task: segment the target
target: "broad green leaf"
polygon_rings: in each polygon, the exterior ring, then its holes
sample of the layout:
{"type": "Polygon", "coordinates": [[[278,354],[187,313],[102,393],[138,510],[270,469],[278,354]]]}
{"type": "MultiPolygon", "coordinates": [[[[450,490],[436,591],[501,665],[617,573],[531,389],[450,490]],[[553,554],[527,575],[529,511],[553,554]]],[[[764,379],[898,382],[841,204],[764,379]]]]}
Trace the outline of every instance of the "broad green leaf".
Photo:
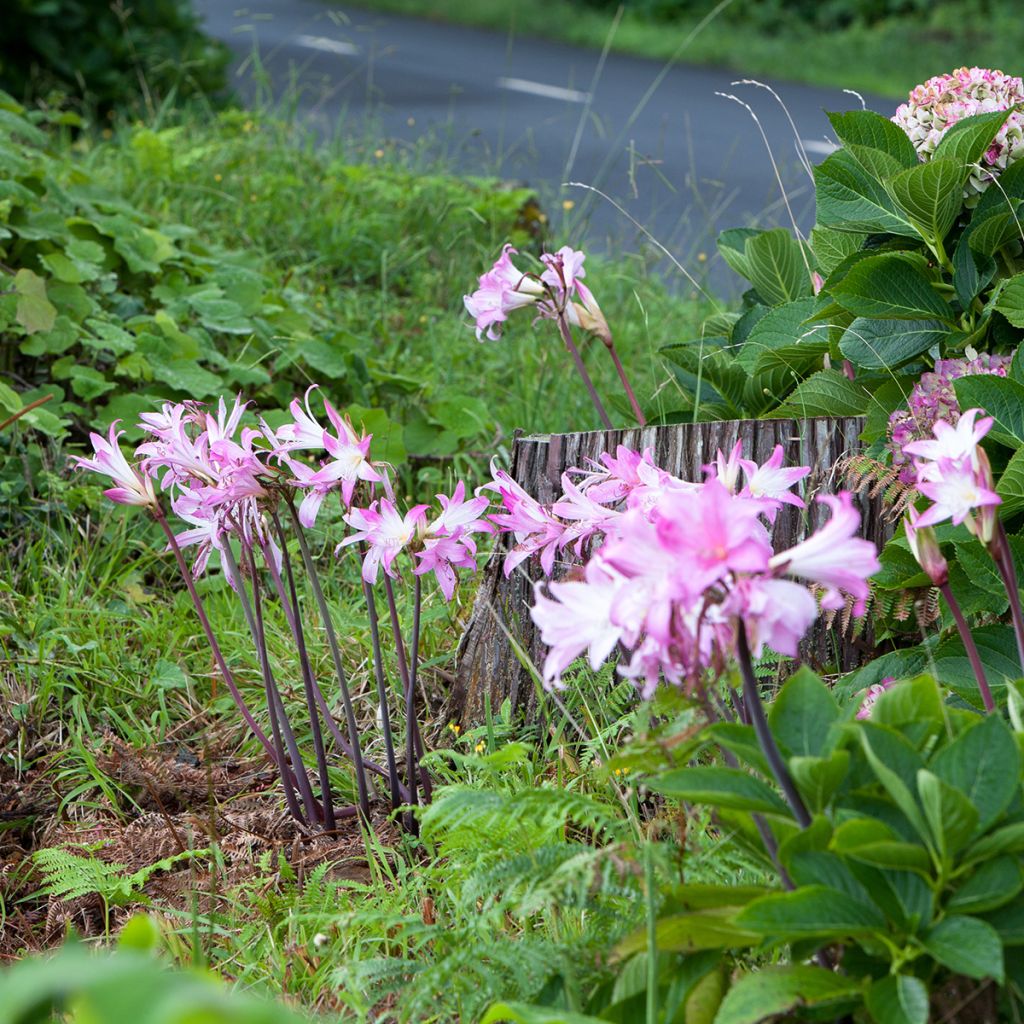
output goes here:
{"type": "Polygon", "coordinates": [[[974,917],[953,915],[945,918],[931,929],[923,939],[923,946],[930,955],[941,964],[954,972],[978,979],[991,977],[1001,984],[1004,978],[1003,946],[998,933],[991,925],[974,917]]]}
{"type": "Polygon", "coordinates": [[[864,385],[851,381],[841,372],[830,368],[818,372],[800,383],[789,396],[784,403],[771,413],[770,418],[788,418],[803,419],[822,416],[827,417],[857,416],[862,414],[870,396],[864,385]]]}
{"type": "Polygon", "coordinates": [[[1000,293],[996,305],[996,310],[1004,315],[1013,326],[1024,327],[1024,274],[1017,274],[1008,281],[1000,293]]]}
{"type": "Polygon", "coordinates": [[[1012,732],[999,715],[987,715],[967,729],[932,759],[929,767],[938,777],[964,794],[979,812],[980,829],[987,829],[1006,809],[1021,789],[1021,756],[1012,732]]]}
{"type": "Polygon", "coordinates": [[[149,360],[153,370],[154,378],[177,390],[187,393],[190,397],[200,399],[216,394],[223,389],[220,377],[201,366],[193,360],[187,358],[163,360],[150,355],[149,360]]]}
{"type": "Polygon", "coordinates": [[[996,269],[995,260],[989,255],[973,251],[965,238],[961,238],[954,252],[953,259],[953,284],[959,302],[964,309],[968,308],[974,300],[993,279],[996,269]]]}
{"type": "Polygon", "coordinates": [[[911,168],[919,163],[919,158],[906,132],[888,118],[869,110],[854,110],[845,112],[827,112],[827,116],[839,140],[846,145],[857,145],[882,150],[904,167],[911,168]]]}
{"type": "Polygon", "coordinates": [[[976,831],[979,819],[978,812],[964,794],[944,782],[932,772],[924,769],[918,772],[917,789],[926,818],[930,827],[934,844],[942,857],[950,858],[966,846],[976,831]]]}
{"type": "Polygon", "coordinates": [[[819,756],[829,749],[829,729],[840,717],[839,708],[831,692],[819,676],[806,667],[801,667],[787,680],[770,709],[768,717],[772,732],[785,751],[792,755],[819,756]]]}
{"type": "MultiPolygon", "coordinates": [[[[965,245],[977,255],[991,257],[1004,245],[1009,242],[1021,239],[1023,235],[1019,210],[1021,205],[1021,200],[1014,200],[1011,209],[995,213],[980,219],[975,214],[959,245],[965,245]]],[[[994,273],[995,265],[993,260],[991,263],[994,273]]]]}
{"type": "Polygon", "coordinates": [[[795,1009],[816,1009],[859,999],[861,987],[859,980],[852,979],[825,969],[803,965],[783,967],[764,967],[742,976],[728,991],[715,1018],[715,1024],[756,1024],[795,1009]]]}
{"type": "Polygon", "coordinates": [[[895,368],[942,342],[949,337],[949,327],[937,320],[878,319],[858,317],[845,331],[839,345],[841,353],[856,366],[867,369],[895,368]]]}
{"type": "Polygon", "coordinates": [[[814,169],[816,192],[816,224],[852,232],[887,233],[917,238],[919,233],[897,206],[883,183],[904,169],[897,160],[882,151],[865,146],[849,145],[832,154],[814,169]]]}
{"type": "Polygon", "coordinates": [[[1018,896],[1009,904],[985,914],[983,919],[996,930],[1003,944],[1009,946],[1019,946],[1024,945],[1024,896],[1018,896]]]}
{"type": "Polygon", "coordinates": [[[737,914],[734,921],[739,928],[767,936],[786,939],[801,937],[839,938],[867,934],[884,929],[886,925],[884,916],[872,903],[857,899],[845,892],[822,885],[809,885],[789,892],[773,894],[753,901],[737,914]]]}
{"type": "Polygon", "coordinates": [[[705,974],[692,988],[686,998],[684,1006],[683,1017],[687,1024],[713,1024],[727,987],[726,966],[723,964],[705,974]]]}
{"type": "Polygon", "coordinates": [[[946,131],[936,147],[932,155],[933,160],[949,159],[958,163],[965,168],[977,164],[982,158],[1000,129],[1016,108],[989,112],[962,118],[946,131]]]}
{"type": "Polygon", "coordinates": [[[813,313],[815,302],[814,298],[803,298],[771,308],[753,328],[737,354],[736,361],[747,373],[752,372],[762,356],[769,351],[796,344],[803,340],[810,342],[821,339],[827,340],[827,329],[821,325],[807,326],[806,321],[813,313]]]}
{"type": "MultiPolygon", "coordinates": [[[[659,918],[656,924],[656,946],[659,951],[688,953],[711,949],[743,948],[755,945],[761,940],[758,931],[741,928],[733,922],[740,905],[734,905],[689,913],[677,914],[659,918]]],[[[638,930],[619,943],[615,950],[615,957],[621,959],[648,948],[646,927],[638,930]]]]}
{"type": "Polygon", "coordinates": [[[917,264],[898,254],[885,253],[864,259],[854,265],[846,276],[831,289],[832,296],[841,305],[857,316],[896,319],[953,321],[953,312],[948,303],[935,289],[929,279],[917,264]]]}
{"type": "Polygon", "coordinates": [[[855,861],[878,868],[896,871],[912,871],[926,877],[930,875],[933,865],[930,856],[924,847],[911,843],[896,840],[865,843],[852,847],[844,851],[846,856],[855,861]]]}
{"type": "Polygon", "coordinates": [[[673,770],[647,781],[649,788],[663,795],[679,799],[739,810],[789,815],[789,808],[782,799],[767,783],[741,770],[715,766],[697,766],[673,770]]]}
{"type": "Polygon", "coordinates": [[[31,270],[23,268],[17,271],[14,277],[14,290],[17,294],[16,319],[28,334],[50,330],[54,325],[57,315],[57,310],[47,296],[46,282],[31,270]]]}
{"type": "Polygon", "coordinates": [[[929,992],[924,982],[914,976],[890,975],[872,981],[866,993],[865,1003],[875,1024],[929,1024],[929,992]]]}
{"type": "Polygon", "coordinates": [[[812,290],[808,258],[799,241],[793,238],[786,229],[779,228],[763,232],[747,239],[745,252],[748,279],[762,298],[772,306],[810,295],[812,290]]]}
{"type": "Polygon", "coordinates": [[[769,778],[771,774],[767,761],[756,737],[753,727],[737,722],[717,722],[707,728],[707,735],[722,747],[743,761],[769,778]]]}
{"type": "Polygon", "coordinates": [[[1017,822],[1002,827],[991,833],[982,837],[967,850],[962,859],[971,861],[987,859],[1005,853],[1019,853],[1024,851],[1024,822],[1017,822]]]}
{"type": "Polygon", "coordinates": [[[1024,875],[1019,857],[1003,855],[982,864],[968,880],[956,890],[947,903],[947,909],[968,914],[974,914],[995,909],[1011,901],[1024,887],[1024,875]]]}
{"type": "Polygon", "coordinates": [[[749,280],[749,266],[746,254],[746,245],[749,239],[757,236],[759,232],[755,229],[749,228],[736,228],[726,230],[720,233],[716,241],[719,252],[727,264],[744,279],[749,280]]]}
{"type": "Polygon", "coordinates": [[[21,409],[23,404],[18,394],[0,379],[0,409],[4,409],[8,412],[15,412],[21,409]]]}
{"type": "Polygon", "coordinates": [[[945,717],[942,694],[934,677],[925,673],[900,682],[884,692],[876,701],[871,711],[871,720],[877,724],[897,727],[911,722],[928,721],[944,727],[945,717]]]}
{"type": "Polygon", "coordinates": [[[1024,448],[1020,448],[1014,452],[1002,473],[997,484],[996,491],[1003,500],[999,510],[1001,516],[1013,516],[1024,508],[1024,448]]]}
{"type": "Polygon", "coordinates": [[[769,894],[770,890],[764,886],[752,885],[717,885],[709,883],[695,883],[685,882],[668,889],[665,895],[665,906],[671,909],[688,912],[727,907],[738,908],[761,896],[769,894]]]}
{"type": "Polygon", "coordinates": [[[1024,444],[1024,385],[1008,377],[998,377],[989,373],[960,378],[953,383],[961,410],[978,407],[994,418],[995,422],[989,436],[1016,449],[1024,444]]]}
{"type": "Polygon", "coordinates": [[[867,233],[855,233],[817,226],[811,231],[811,245],[819,272],[826,277],[845,259],[855,252],[859,251],[867,237],[867,233]]]}
{"type": "Polygon", "coordinates": [[[481,1020],[480,1024],[537,1024],[607,1024],[602,1019],[568,1010],[561,1010],[515,1002],[499,1002],[491,1005],[481,1020]]]}
{"type": "Polygon", "coordinates": [[[864,723],[859,731],[862,746],[873,771],[883,787],[921,838],[927,842],[930,840],[930,830],[913,793],[916,788],[916,775],[921,766],[919,755],[902,736],[892,731],[870,723],[864,723]]]}
{"type": "Polygon", "coordinates": [[[800,756],[791,757],[788,763],[791,774],[801,794],[814,812],[824,810],[832,796],[844,782],[848,774],[850,757],[846,750],[835,750],[828,757],[800,756]]]}
{"type": "Polygon", "coordinates": [[[786,867],[794,883],[798,886],[820,885],[843,892],[859,902],[870,902],[871,898],[864,886],[860,883],[842,857],[830,852],[812,850],[792,853],[788,858],[784,858],[780,846],[780,860],[786,867]]]}
{"type": "Polygon", "coordinates": [[[925,163],[920,163],[896,175],[887,182],[890,191],[900,208],[921,230],[922,238],[934,244],[942,240],[955,222],[963,204],[963,187],[967,172],[963,164],[953,159],[933,159],[925,163]]]}

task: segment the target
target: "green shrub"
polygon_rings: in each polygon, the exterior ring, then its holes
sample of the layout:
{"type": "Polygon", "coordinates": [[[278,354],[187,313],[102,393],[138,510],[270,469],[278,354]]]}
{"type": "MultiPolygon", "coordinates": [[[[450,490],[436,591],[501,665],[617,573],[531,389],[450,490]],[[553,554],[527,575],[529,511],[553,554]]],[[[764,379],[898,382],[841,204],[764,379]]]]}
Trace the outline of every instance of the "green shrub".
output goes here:
{"type": "Polygon", "coordinates": [[[91,108],[103,110],[153,101],[175,90],[179,95],[212,93],[223,87],[227,50],[199,32],[198,21],[190,0],[153,0],[131,5],[105,0],[12,0],[4,5],[4,30],[0,38],[0,87],[25,99],[56,93],[77,98],[91,108]]]}

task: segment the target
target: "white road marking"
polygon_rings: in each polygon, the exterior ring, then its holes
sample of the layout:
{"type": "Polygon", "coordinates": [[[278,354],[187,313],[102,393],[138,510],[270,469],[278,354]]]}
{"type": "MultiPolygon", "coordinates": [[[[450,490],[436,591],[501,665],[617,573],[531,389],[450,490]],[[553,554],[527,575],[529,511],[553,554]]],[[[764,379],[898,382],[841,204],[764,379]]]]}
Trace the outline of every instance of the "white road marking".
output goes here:
{"type": "Polygon", "coordinates": [[[325,37],[302,34],[295,37],[295,42],[304,47],[341,55],[353,56],[358,55],[358,47],[353,44],[325,37]]]}
{"type": "Polygon", "coordinates": [[[827,156],[836,151],[838,147],[833,143],[826,140],[813,140],[801,139],[801,144],[806,152],[820,155],[827,156]]]}
{"type": "Polygon", "coordinates": [[[505,89],[568,102],[585,103],[589,101],[590,93],[572,89],[544,84],[518,78],[500,77],[497,81],[498,87],[505,89]]]}

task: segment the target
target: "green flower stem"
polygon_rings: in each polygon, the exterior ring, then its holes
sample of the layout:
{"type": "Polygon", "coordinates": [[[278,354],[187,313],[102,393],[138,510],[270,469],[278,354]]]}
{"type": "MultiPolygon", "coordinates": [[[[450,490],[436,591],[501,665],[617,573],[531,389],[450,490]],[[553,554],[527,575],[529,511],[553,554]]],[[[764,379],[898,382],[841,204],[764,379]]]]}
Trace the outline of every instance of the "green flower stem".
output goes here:
{"type": "Polygon", "coordinates": [[[967,623],[947,581],[939,587],[941,593],[951,611],[966,652],[971,667],[976,679],[986,712],[991,714],[995,709],[995,705],[971,630],[967,623]]]}
{"type": "Polygon", "coordinates": [[[772,772],[801,828],[807,828],[811,823],[811,817],[795,785],[768,725],[753,669],[749,646],[743,621],[738,619],[736,623],[737,645],[737,656],[743,682],[744,705],[754,728],[759,744],[772,772]]]}

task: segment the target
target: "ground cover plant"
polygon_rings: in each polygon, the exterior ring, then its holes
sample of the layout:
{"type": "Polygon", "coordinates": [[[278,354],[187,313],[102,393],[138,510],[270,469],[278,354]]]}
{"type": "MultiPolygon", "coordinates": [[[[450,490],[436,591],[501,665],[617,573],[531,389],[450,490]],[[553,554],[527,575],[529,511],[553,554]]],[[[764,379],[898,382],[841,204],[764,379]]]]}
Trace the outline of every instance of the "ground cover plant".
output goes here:
{"type": "MultiPolygon", "coordinates": [[[[4,955],[19,957],[77,930],[100,946],[112,939],[341,1020],[742,1021],[848,1018],[866,1023],[1017,1019],[1024,997],[1020,960],[1024,618],[1020,610],[1019,376],[1018,79],[966,68],[923,85],[892,121],[860,110],[833,117],[844,146],[817,169],[818,224],[809,241],[780,232],[727,232],[721,246],[752,285],[739,312],[715,313],[696,344],[641,332],[623,295],[637,284],[569,246],[537,245],[517,199],[487,218],[457,216],[468,187],[436,178],[428,196],[456,195],[439,221],[394,200],[411,179],[407,166],[376,173],[274,145],[277,128],[236,112],[200,124],[135,126],[107,142],[81,138],[71,152],[13,106],[21,157],[45,169],[12,187],[3,273],[8,309],[7,479],[46,459],[63,490],[11,490],[0,596],[4,707],[1,806],[4,955]],[[494,455],[540,377],[545,426],[866,410],[866,451],[835,472],[835,493],[807,493],[808,466],[784,466],[781,446],[760,464],[738,448],[710,454],[703,481],[682,481],[625,445],[565,474],[551,501],[526,493],[494,455]],[[550,651],[535,680],[549,693],[536,722],[517,721],[510,700],[465,725],[445,705],[452,647],[477,555],[496,547],[506,573],[534,558],[550,579],[537,587],[531,613],[550,651]],[[39,382],[78,379],[51,351],[63,266],[85,256],[64,233],[85,220],[113,267],[76,287],[131,343],[158,331],[212,378],[204,396],[161,377],[118,422],[112,399],[39,382]],[[845,678],[795,668],[804,635],[823,611],[853,619],[872,607],[880,624],[873,660],[845,678]],[[307,168],[355,169],[305,226],[290,224],[256,189],[308,192],[307,168]],[[866,540],[844,474],[886,492],[898,534],[880,552],[866,540]],[[495,421],[462,435],[435,410],[454,381],[495,421]],[[263,313],[234,312],[231,286],[204,280],[237,260],[258,279],[263,313]],[[234,182],[234,202],[186,188],[199,152],[234,182]],[[807,537],[774,551],[769,529],[784,504],[807,511],[807,537]],[[356,180],[368,227],[327,216],[356,180]],[[157,234],[173,251],[133,271],[127,252],[157,234]],[[211,259],[168,226],[202,217],[211,259]],[[245,383],[229,376],[252,345],[266,374],[245,383]],[[32,432],[46,426],[74,454],[67,465],[32,432]],[[97,194],[128,221],[106,236],[97,194]],[[92,474],[108,476],[117,514],[100,501],[92,474]],[[482,365],[497,374],[478,398],[469,383],[482,365]],[[915,634],[897,609],[916,602],[915,634]]],[[[134,1000],[121,972],[146,979],[154,960],[85,961],[73,950],[47,965],[28,960],[3,976],[12,1020],[63,1009],[81,1021],[134,1000]]],[[[154,1014],[180,983],[176,1013],[246,1019],[231,997],[158,969],[150,986],[154,1014]]],[[[69,351],[93,330],[67,305],[69,351]]],[[[117,360],[102,357],[97,375],[118,378],[117,360]]],[[[470,182],[471,204],[496,188],[470,182]]]]}

